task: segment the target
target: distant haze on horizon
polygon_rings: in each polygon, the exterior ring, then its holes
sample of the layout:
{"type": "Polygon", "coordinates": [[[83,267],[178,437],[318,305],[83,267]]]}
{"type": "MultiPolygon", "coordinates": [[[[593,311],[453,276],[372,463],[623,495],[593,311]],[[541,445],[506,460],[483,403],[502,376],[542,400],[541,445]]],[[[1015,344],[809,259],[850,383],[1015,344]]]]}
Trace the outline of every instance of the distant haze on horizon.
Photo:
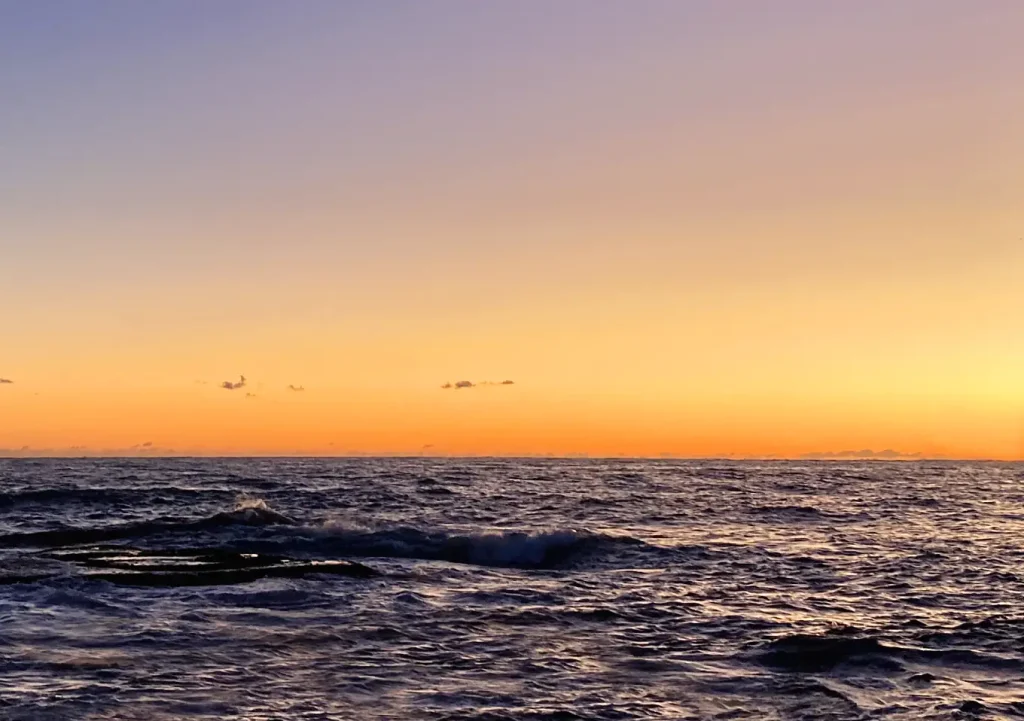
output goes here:
{"type": "Polygon", "coordinates": [[[50,449],[55,454],[175,450],[211,454],[338,454],[787,456],[891,453],[895,456],[1024,459],[1024,4],[1015,0],[688,2],[661,0],[305,2],[172,0],[0,1],[0,449],[50,449]]]}

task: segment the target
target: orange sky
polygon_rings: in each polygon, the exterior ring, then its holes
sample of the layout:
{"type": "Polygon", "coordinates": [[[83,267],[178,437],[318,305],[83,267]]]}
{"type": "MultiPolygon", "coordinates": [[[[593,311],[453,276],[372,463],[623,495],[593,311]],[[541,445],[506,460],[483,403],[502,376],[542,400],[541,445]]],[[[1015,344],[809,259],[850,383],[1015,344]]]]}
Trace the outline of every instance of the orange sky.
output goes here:
{"type": "Polygon", "coordinates": [[[869,449],[968,458],[1024,458],[1024,82],[1024,6],[1015,2],[778,3],[769,14],[756,3],[595,3],[356,6],[312,2],[302,17],[277,2],[235,4],[235,12],[201,5],[129,4],[109,18],[71,7],[57,30],[29,3],[0,25],[0,91],[15,111],[0,115],[0,136],[12,151],[0,170],[0,379],[0,448],[9,452],[380,453],[800,456],[804,453],[869,449]],[[444,382],[508,380],[511,385],[442,390],[444,382]],[[246,388],[220,388],[244,373],[246,388]]]}

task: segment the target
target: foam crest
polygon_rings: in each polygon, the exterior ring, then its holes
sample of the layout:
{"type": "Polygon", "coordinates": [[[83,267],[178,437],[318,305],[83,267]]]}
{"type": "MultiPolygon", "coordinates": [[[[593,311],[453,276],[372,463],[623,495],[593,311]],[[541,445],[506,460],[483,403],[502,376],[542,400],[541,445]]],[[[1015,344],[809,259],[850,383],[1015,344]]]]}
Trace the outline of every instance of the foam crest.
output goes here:
{"type": "Polygon", "coordinates": [[[241,496],[232,511],[222,512],[215,515],[206,521],[213,525],[230,525],[235,524],[253,526],[278,525],[296,525],[296,521],[291,518],[272,509],[263,499],[255,497],[241,496]]]}

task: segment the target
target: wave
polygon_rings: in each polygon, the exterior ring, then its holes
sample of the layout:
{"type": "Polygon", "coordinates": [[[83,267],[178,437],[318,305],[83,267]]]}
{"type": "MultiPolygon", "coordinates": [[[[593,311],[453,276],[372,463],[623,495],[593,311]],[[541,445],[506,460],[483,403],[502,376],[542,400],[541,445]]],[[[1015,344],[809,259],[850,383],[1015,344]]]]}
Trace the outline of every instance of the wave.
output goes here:
{"type": "Polygon", "coordinates": [[[367,557],[401,558],[442,561],[484,566],[530,568],[538,569],[563,567],[571,563],[624,549],[646,547],[645,543],[637,539],[569,529],[530,532],[512,531],[463,534],[405,528],[371,531],[342,529],[330,526],[309,531],[309,539],[298,542],[299,549],[304,543],[322,550],[330,549],[339,554],[367,557]]]}
{"type": "Polygon", "coordinates": [[[131,539],[139,539],[157,535],[207,531],[235,526],[262,527],[278,525],[295,526],[296,522],[283,514],[276,512],[260,499],[242,499],[232,510],[217,513],[209,517],[194,521],[168,518],[95,527],[75,527],[44,531],[15,533],[0,536],[0,548],[57,547],[107,543],[131,539]]]}
{"type": "Polygon", "coordinates": [[[285,515],[275,511],[262,499],[243,497],[231,511],[220,512],[204,520],[199,522],[201,527],[228,525],[262,526],[275,525],[297,525],[296,521],[285,515]]]}
{"type": "Polygon", "coordinates": [[[163,487],[158,489],[142,488],[95,487],[89,488],[57,488],[27,489],[14,491],[0,492],[0,509],[9,509],[27,505],[59,505],[79,503],[88,504],[98,503],[107,504],[137,503],[142,496],[150,500],[154,495],[165,497],[192,498],[218,493],[229,496],[235,492],[228,489],[211,488],[195,489],[172,487],[163,487]]]}
{"type": "Polygon", "coordinates": [[[154,540],[166,548],[185,536],[192,545],[199,543],[233,552],[275,553],[304,558],[329,558],[348,557],[430,560],[484,566],[539,569],[564,567],[571,563],[623,551],[654,549],[641,540],[628,536],[613,536],[576,529],[558,529],[542,531],[500,531],[477,533],[462,533],[406,527],[379,529],[340,526],[336,524],[303,525],[294,519],[271,508],[261,499],[243,499],[232,509],[198,520],[162,519],[95,527],[83,527],[0,535],[0,548],[66,549],[70,547],[129,542],[136,544],[154,540]]]}
{"type": "Polygon", "coordinates": [[[110,502],[112,498],[123,497],[132,492],[121,489],[92,488],[86,489],[61,489],[47,488],[4,492],[0,493],[0,508],[13,508],[21,505],[52,504],[77,501],[92,502],[110,502]]]}
{"type": "Polygon", "coordinates": [[[30,563],[12,564],[0,571],[0,585],[32,583],[69,575],[119,585],[168,588],[175,587],[220,585],[246,583],[266,578],[296,579],[311,575],[332,575],[353,578],[371,578],[379,574],[373,569],[360,563],[339,560],[327,561],[304,561],[266,555],[228,552],[219,549],[186,551],[171,549],[143,551],[114,546],[57,552],[54,558],[41,560],[62,563],[66,568],[47,568],[36,559],[28,559],[30,563]],[[72,566],[81,570],[77,573],[67,573],[72,566]]]}
{"type": "Polygon", "coordinates": [[[814,518],[825,517],[828,515],[822,510],[812,506],[802,505],[764,505],[751,508],[748,513],[758,515],[763,515],[773,517],[791,517],[814,518]]]}
{"type": "Polygon", "coordinates": [[[841,665],[873,666],[896,671],[903,668],[893,657],[898,650],[884,645],[876,638],[869,636],[854,636],[835,634],[818,635],[810,634],[793,634],[771,641],[763,651],[758,654],[759,660],[766,665],[791,671],[814,672],[827,671],[841,665]]]}
{"type": "Polygon", "coordinates": [[[809,522],[824,521],[839,522],[850,522],[863,520],[867,517],[862,513],[849,513],[837,511],[828,511],[809,505],[762,505],[749,508],[747,514],[764,517],[774,522],[809,522]]]}
{"type": "MultiPolygon", "coordinates": [[[[756,659],[766,666],[793,672],[817,673],[830,671],[841,666],[869,667],[886,672],[901,672],[905,670],[904,664],[978,667],[1019,672],[1024,668],[1024,663],[1013,655],[979,651],[974,649],[951,646],[940,648],[925,648],[887,643],[874,636],[861,633],[854,629],[837,631],[824,634],[796,634],[784,636],[770,642],[756,653],[756,659]]],[[[926,680],[929,675],[921,675],[918,680],[926,680]]]]}

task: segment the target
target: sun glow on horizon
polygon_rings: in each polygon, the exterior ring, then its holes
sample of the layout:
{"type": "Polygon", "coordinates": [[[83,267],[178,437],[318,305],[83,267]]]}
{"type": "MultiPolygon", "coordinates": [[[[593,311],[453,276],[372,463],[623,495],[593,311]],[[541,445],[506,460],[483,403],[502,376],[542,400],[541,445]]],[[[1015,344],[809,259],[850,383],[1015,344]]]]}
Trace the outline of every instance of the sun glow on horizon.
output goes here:
{"type": "Polygon", "coordinates": [[[279,3],[256,0],[213,7],[158,2],[117,4],[118,11],[19,4],[0,25],[0,93],[9,111],[0,115],[0,288],[0,453],[530,455],[776,457],[870,452],[895,457],[1024,459],[1024,136],[1023,5],[1013,2],[849,5],[784,0],[768,12],[755,2],[500,4],[455,8],[430,3],[389,6],[310,3],[301,14],[279,3]]]}

